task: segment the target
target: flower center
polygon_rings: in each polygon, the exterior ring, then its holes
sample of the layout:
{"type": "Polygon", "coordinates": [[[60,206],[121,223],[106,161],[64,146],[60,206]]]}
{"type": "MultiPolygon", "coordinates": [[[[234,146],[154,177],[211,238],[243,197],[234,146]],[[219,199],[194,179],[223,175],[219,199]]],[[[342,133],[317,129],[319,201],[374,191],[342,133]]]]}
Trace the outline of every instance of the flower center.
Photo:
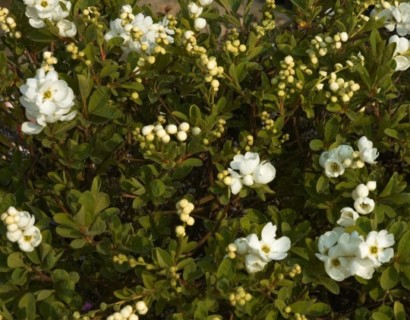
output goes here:
{"type": "Polygon", "coordinates": [[[338,164],[336,163],[332,163],[331,166],[331,170],[334,171],[339,171],[339,169],[340,169],[338,164]]]}
{"type": "Polygon", "coordinates": [[[47,100],[51,99],[52,96],[52,92],[49,90],[48,90],[44,92],[43,95],[43,100],[47,100]]]}
{"type": "Polygon", "coordinates": [[[263,246],[262,244],[261,250],[266,254],[268,254],[270,251],[270,247],[268,245],[264,244],[263,246]]]}
{"type": "Polygon", "coordinates": [[[332,260],[332,264],[335,268],[336,267],[340,266],[340,261],[338,259],[334,259],[332,260]]]}
{"type": "Polygon", "coordinates": [[[370,254],[374,255],[378,253],[378,248],[377,246],[373,246],[369,248],[369,250],[370,254]]]}
{"type": "Polygon", "coordinates": [[[48,1],[46,0],[42,0],[44,1],[41,1],[40,5],[45,8],[46,7],[48,6],[48,1]]]}
{"type": "Polygon", "coordinates": [[[29,235],[25,235],[24,237],[24,241],[27,242],[31,242],[31,241],[33,237],[34,236],[29,235]]]}
{"type": "Polygon", "coordinates": [[[367,203],[361,203],[360,206],[363,210],[368,210],[370,207],[371,206],[367,203]]]}

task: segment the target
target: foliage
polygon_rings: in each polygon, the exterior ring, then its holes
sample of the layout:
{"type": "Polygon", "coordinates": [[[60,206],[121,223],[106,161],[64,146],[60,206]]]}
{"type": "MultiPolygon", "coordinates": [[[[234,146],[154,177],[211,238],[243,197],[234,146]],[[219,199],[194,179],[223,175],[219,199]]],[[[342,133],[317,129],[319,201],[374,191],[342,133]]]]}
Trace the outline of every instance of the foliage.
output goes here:
{"type": "Polygon", "coordinates": [[[395,72],[394,44],[388,44],[384,21],[368,15],[372,1],[342,1],[292,0],[292,9],[275,8],[270,0],[264,6],[262,18],[251,13],[252,0],[217,0],[202,12],[208,26],[200,32],[185,33],[196,28],[186,0],[179,0],[182,10],[168,21],[174,43],[161,43],[164,53],[124,52],[123,38],[114,37],[108,41],[104,38],[123,5],[130,4],[135,14],[142,12],[157,22],[163,19],[134,0],[71,0],[70,19],[79,31],[73,38],[60,36],[56,25],[47,19],[43,28],[34,28],[29,24],[23,1],[13,1],[10,14],[16,22],[21,38],[5,32],[0,39],[0,90],[2,121],[0,132],[0,213],[12,206],[32,213],[42,233],[42,243],[32,252],[24,252],[6,238],[6,225],[0,225],[0,315],[5,319],[104,319],[128,304],[143,300],[150,309],[143,319],[281,319],[331,319],[344,316],[350,319],[405,319],[410,312],[408,300],[410,287],[410,169],[410,112],[408,72],[395,72]],[[336,225],[341,209],[352,205],[351,194],[359,184],[377,180],[377,189],[371,194],[377,206],[373,212],[360,218],[347,230],[365,236],[371,231],[385,230],[394,235],[394,257],[376,270],[371,280],[352,276],[339,283],[329,278],[321,261],[316,256],[318,238],[336,225]],[[50,52],[59,62],[49,64],[75,93],[74,120],[49,122],[40,134],[28,135],[20,131],[21,124],[27,121],[19,89],[44,64],[43,53],[50,52]],[[291,248],[286,259],[268,263],[263,271],[248,275],[240,257],[229,258],[227,248],[238,238],[259,233],[269,221],[277,226],[279,235],[291,239],[291,248]],[[349,168],[339,177],[327,177],[319,163],[321,153],[343,144],[356,148],[356,141],[363,135],[372,140],[379,153],[377,163],[356,169],[349,168]],[[234,155],[257,152],[261,159],[272,163],[276,169],[276,178],[269,184],[254,184],[233,195],[225,177],[234,155]],[[168,142],[154,135],[152,142],[143,131],[145,126],[189,123],[188,135],[171,135],[168,142]],[[183,198],[195,205],[190,214],[195,223],[183,222],[175,206],[183,198]],[[345,91],[332,91],[332,73],[350,85],[345,91]],[[331,38],[324,54],[317,37],[331,38]],[[274,17],[281,10],[287,17],[275,27],[274,17]],[[209,63],[214,59],[219,72],[213,75],[209,63]],[[176,234],[175,229],[182,224],[186,233],[176,234]]]}

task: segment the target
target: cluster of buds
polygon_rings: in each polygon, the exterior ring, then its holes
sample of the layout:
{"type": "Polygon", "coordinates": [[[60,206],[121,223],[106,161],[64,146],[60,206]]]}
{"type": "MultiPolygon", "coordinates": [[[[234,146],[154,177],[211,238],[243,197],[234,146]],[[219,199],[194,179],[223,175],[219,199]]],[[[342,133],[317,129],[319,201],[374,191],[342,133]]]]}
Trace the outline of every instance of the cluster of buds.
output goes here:
{"type": "Polygon", "coordinates": [[[118,254],[114,256],[113,257],[113,262],[119,264],[119,265],[123,265],[125,263],[129,264],[130,267],[133,268],[138,265],[138,264],[137,260],[133,257],[131,256],[127,256],[123,254],[118,254]]]}
{"type": "Polygon", "coordinates": [[[295,276],[300,274],[302,273],[302,269],[300,265],[298,264],[294,264],[288,271],[287,269],[287,273],[290,278],[294,278],[295,276]]]}
{"type": "Polygon", "coordinates": [[[188,5],[188,12],[191,18],[194,19],[194,28],[196,31],[200,31],[204,29],[207,25],[207,21],[203,18],[199,17],[202,13],[205,6],[209,6],[213,1],[214,0],[199,0],[199,4],[198,4],[194,2],[190,2],[188,5]]]}
{"type": "Polygon", "coordinates": [[[228,40],[224,43],[224,47],[226,51],[230,53],[234,56],[238,56],[241,53],[245,52],[247,49],[246,45],[242,44],[241,43],[239,39],[239,34],[236,28],[232,28],[234,29],[231,29],[228,36],[228,40]]]}
{"type": "Polygon", "coordinates": [[[229,298],[229,300],[232,306],[237,306],[235,305],[243,306],[248,302],[252,300],[252,296],[250,293],[246,292],[244,288],[242,287],[238,287],[235,292],[230,293],[229,298]]]}
{"type": "Polygon", "coordinates": [[[199,55],[206,54],[207,51],[205,47],[200,46],[197,44],[197,40],[192,30],[189,30],[184,32],[183,36],[186,43],[186,50],[189,54],[194,55],[199,55]]]}
{"type": "Polygon", "coordinates": [[[143,315],[147,314],[148,310],[148,308],[144,301],[139,301],[135,304],[134,308],[132,305],[127,305],[125,306],[120,310],[107,317],[106,320],[136,320],[140,319],[138,315],[143,315]]]}
{"type": "Polygon", "coordinates": [[[277,133],[276,127],[275,129],[274,126],[275,122],[271,117],[271,116],[267,111],[263,111],[261,114],[261,118],[263,127],[264,130],[271,131],[275,134],[277,133]]]}
{"type": "MultiPolygon", "coordinates": [[[[341,101],[343,103],[348,103],[354,95],[354,93],[360,90],[360,85],[352,80],[348,81],[342,78],[337,76],[337,72],[331,72],[329,76],[326,71],[320,71],[319,73],[321,77],[318,84],[316,86],[316,90],[320,91],[324,89],[324,85],[323,81],[327,80],[327,90],[325,91],[325,95],[332,103],[336,103],[341,101]]],[[[335,66],[341,71],[340,66],[335,66]]]]}
{"type": "Polygon", "coordinates": [[[47,51],[43,53],[43,59],[41,67],[46,72],[47,72],[54,69],[53,65],[57,64],[58,61],[56,57],[54,57],[52,52],[47,51]]]}
{"type": "Polygon", "coordinates": [[[31,252],[41,243],[42,237],[41,233],[38,227],[34,226],[35,218],[29,212],[25,211],[19,211],[13,207],[9,207],[7,211],[1,214],[1,219],[7,228],[6,238],[11,242],[17,242],[21,250],[27,252],[31,252]]]}
{"type": "Polygon", "coordinates": [[[165,125],[166,121],[163,116],[159,116],[157,122],[153,124],[145,126],[141,128],[137,127],[133,132],[135,140],[139,141],[139,145],[141,149],[146,151],[147,155],[151,155],[151,151],[156,149],[156,146],[169,143],[171,141],[171,137],[175,137],[177,141],[181,142],[185,142],[188,138],[188,134],[190,133],[195,136],[200,134],[202,130],[198,127],[191,128],[187,122],[183,122],[178,125],[172,124],[165,125]]]}
{"type": "Polygon", "coordinates": [[[321,57],[325,56],[329,53],[329,49],[334,50],[338,50],[342,48],[342,43],[347,42],[349,37],[345,31],[340,33],[336,33],[333,37],[329,36],[321,35],[316,35],[314,39],[311,40],[312,49],[308,49],[307,52],[313,65],[318,65],[318,59],[317,55],[321,57]]]}
{"type": "Polygon", "coordinates": [[[214,137],[219,138],[223,135],[222,134],[226,131],[226,120],[224,119],[218,119],[218,121],[215,128],[211,133],[214,137]]]}
{"type": "MultiPolygon", "coordinates": [[[[284,134],[283,134],[280,140],[280,143],[283,144],[290,139],[290,135],[286,133],[284,134]]],[[[281,147],[281,145],[278,146],[281,147]]]]}
{"type": "Polygon", "coordinates": [[[252,146],[253,146],[254,142],[254,137],[251,135],[247,135],[245,139],[245,145],[244,150],[246,151],[250,151],[252,146]]]}
{"type": "Polygon", "coordinates": [[[82,10],[82,16],[84,21],[86,22],[97,23],[99,18],[101,14],[98,9],[98,8],[94,6],[90,6],[82,10]]]}
{"type": "Polygon", "coordinates": [[[363,136],[357,141],[358,151],[353,150],[352,146],[346,145],[339,145],[338,147],[322,153],[319,159],[319,164],[324,168],[326,177],[335,178],[344,174],[346,168],[359,169],[363,168],[366,163],[374,165],[379,154],[376,148],[373,147],[373,142],[367,139],[367,137],[363,136]]]}
{"type": "Polygon", "coordinates": [[[365,184],[360,184],[353,190],[352,194],[352,198],[354,201],[354,209],[350,207],[346,207],[341,210],[341,215],[337,223],[338,224],[343,227],[347,227],[355,225],[355,221],[362,215],[370,214],[374,210],[375,206],[375,201],[369,197],[370,191],[375,191],[377,187],[376,181],[369,181],[365,184]]]}
{"type": "Polygon", "coordinates": [[[302,81],[295,79],[295,64],[294,60],[292,56],[288,55],[280,62],[281,69],[278,76],[271,79],[271,84],[277,87],[277,93],[279,97],[289,98],[291,94],[295,93],[295,89],[301,90],[303,85],[302,81]]]}
{"type": "Polygon", "coordinates": [[[219,80],[215,79],[217,77],[223,77],[224,70],[222,66],[218,66],[217,62],[215,57],[210,57],[209,58],[207,54],[202,54],[201,56],[201,60],[202,64],[205,68],[206,71],[205,76],[205,81],[211,84],[213,91],[218,91],[220,85],[219,80]]]}
{"type": "Polygon", "coordinates": [[[83,58],[85,55],[84,51],[79,51],[79,48],[74,44],[76,43],[70,42],[66,47],[66,51],[70,53],[71,53],[71,58],[74,60],[83,58]]]}
{"type": "MultiPolygon", "coordinates": [[[[228,170],[223,170],[223,171],[218,173],[217,176],[218,180],[219,180],[224,184],[227,186],[228,186],[232,185],[233,181],[231,175],[228,170]]],[[[229,247],[229,245],[227,249],[228,253],[228,256],[233,259],[236,257],[232,254],[230,256],[229,252],[234,252],[237,250],[233,247],[229,247]]]]}
{"type": "Polygon", "coordinates": [[[13,38],[19,39],[22,36],[20,31],[15,30],[17,25],[16,24],[15,20],[11,17],[9,15],[9,10],[6,8],[0,7],[0,29],[7,34],[8,34],[13,38]]]}
{"type": "Polygon", "coordinates": [[[178,237],[182,237],[186,235],[185,228],[187,226],[193,226],[195,222],[195,219],[191,216],[190,215],[191,213],[195,208],[194,204],[190,202],[186,199],[181,199],[181,200],[177,202],[176,206],[177,212],[181,221],[184,225],[180,225],[175,228],[175,231],[178,237]]]}
{"type": "Polygon", "coordinates": [[[257,37],[260,38],[264,36],[265,36],[266,32],[273,30],[276,26],[274,16],[274,9],[276,8],[275,1],[273,0],[266,0],[263,10],[263,20],[261,21],[261,25],[259,25],[255,24],[254,27],[257,33],[257,37]]]}

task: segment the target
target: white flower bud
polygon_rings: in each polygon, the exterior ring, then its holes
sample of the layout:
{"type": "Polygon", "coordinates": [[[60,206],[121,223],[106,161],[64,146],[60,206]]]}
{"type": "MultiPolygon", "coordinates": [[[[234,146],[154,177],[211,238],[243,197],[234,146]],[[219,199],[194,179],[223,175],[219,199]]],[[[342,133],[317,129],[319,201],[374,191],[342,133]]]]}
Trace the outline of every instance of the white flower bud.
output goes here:
{"type": "Polygon", "coordinates": [[[377,186],[377,182],[375,181],[368,181],[366,185],[369,190],[372,191],[376,190],[377,186]]]}
{"type": "Polygon", "coordinates": [[[11,242],[14,242],[12,243],[19,241],[23,234],[21,230],[17,229],[16,231],[12,232],[7,232],[6,235],[7,239],[11,242]]]}
{"type": "Polygon", "coordinates": [[[133,311],[132,307],[129,305],[125,306],[125,307],[121,309],[120,313],[122,317],[127,319],[128,318],[129,318],[133,311]]]}
{"type": "Polygon", "coordinates": [[[199,0],[200,5],[202,6],[206,6],[210,5],[213,1],[214,0],[199,0]]]}
{"type": "Polygon", "coordinates": [[[182,122],[179,126],[179,130],[187,132],[188,130],[189,132],[190,126],[187,122],[186,122],[182,122]]]}
{"type": "Polygon", "coordinates": [[[8,232],[14,232],[19,229],[17,224],[15,223],[11,223],[13,224],[8,224],[7,227],[8,232]]]}
{"type": "Polygon", "coordinates": [[[242,183],[247,186],[250,186],[254,184],[254,180],[252,176],[253,175],[245,175],[242,179],[242,183]]]}
{"type": "Polygon", "coordinates": [[[116,312],[113,314],[114,320],[123,320],[123,316],[120,314],[122,313],[116,312]]]}
{"type": "Polygon", "coordinates": [[[231,177],[230,176],[226,176],[228,177],[223,178],[223,183],[228,186],[232,185],[233,181],[231,177]]]}
{"type": "Polygon", "coordinates": [[[171,138],[167,133],[166,136],[165,134],[162,138],[161,136],[161,140],[164,144],[165,142],[165,144],[170,142],[171,138]]]}
{"type": "Polygon", "coordinates": [[[184,37],[187,41],[188,40],[194,35],[194,32],[190,30],[189,30],[184,33],[184,37]]]}
{"type": "Polygon", "coordinates": [[[17,221],[15,221],[15,217],[13,216],[7,216],[7,217],[4,222],[6,223],[4,224],[11,225],[9,224],[13,224],[17,221]]]}
{"type": "Polygon", "coordinates": [[[182,142],[186,140],[187,138],[187,133],[184,131],[179,131],[177,134],[177,139],[182,142]]]}
{"type": "Polygon", "coordinates": [[[189,203],[188,200],[185,199],[181,199],[178,203],[177,205],[181,208],[185,208],[188,204],[189,203]]]}
{"type": "Polygon", "coordinates": [[[168,133],[169,134],[176,134],[178,130],[176,125],[172,124],[170,124],[166,126],[166,130],[168,133]]]}
{"type": "Polygon", "coordinates": [[[147,313],[148,309],[148,308],[144,301],[138,301],[135,306],[137,311],[140,315],[143,315],[147,313]]]}
{"type": "Polygon", "coordinates": [[[343,42],[347,42],[348,40],[348,34],[346,32],[342,32],[341,34],[340,32],[340,40],[343,42]]]}
{"type": "Polygon", "coordinates": [[[6,220],[8,216],[9,216],[7,212],[5,212],[1,214],[1,220],[4,221],[6,220]]]}
{"type": "Polygon", "coordinates": [[[180,214],[180,220],[183,222],[187,222],[187,221],[189,218],[190,217],[189,214],[188,214],[184,212],[180,214]]]}
{"type": "Polygon", "coordinates": [[[203,29],[207,26],[207,21],[203,18],[196,18],[194,22],[194,26],[195,30],[199,31],[203,29]]]}
{"type": "Polygon", "coordinates": [[[369,194],[369,190],[366,185],[362,184],[359,184],[356,188],[355,190],[358,197],[361,198],[367,197],[369,194]]]}
{"type": "Polygon", "coordinates": [[[12,216],[17,215],[18,211],[19,212],[15,207],[12,206],[8,208],[7,213],[12,216]]]}
{"type": "Polygon", "coordinates": [[[147,125],[149,126],[144,126],[141,131],[142,135],[146,136],[151,133],[154,129],[154,126],[152,125],[147,125]]]}
{"type": "MultiPolygon", "coordinates": [[[[186,232],[185,234],[185,227],[181,225],[180,225],[175,228],[175,232],[177,236],[177,237],[181,237],[185,236],[186,232]]],[[[141,314],[141,313],[137,308],[138,313],[141,314]]]]}
{"type": "Polygon", "coordinates": [[[324,88],[324,84],[323,83],[319,83],[316,85],[316,89],[319,91],[320,91],[324,88]]]}
{"type": "Polygon", "coordinates": [[[195,136],[200,134],[201,133],[201,129],[198,127],[193,127],[192,130],[192,134],[195,136]]]}
{"type": "Polygon", "coordinates": [[[194,218],[190,216],[186,222],[188,226],[193,226],[195,222],[195,219],[194,218]]]}
{"type": "Polygon", "coordinates": [[[161,129],[157,131],[156,132],[157,137],[161,138],[165,136],[166,135],[167,135],[166,131],[163,129],[161,129]]]}
{"type": "Polygon", "coordinates": [[[333,92],[337,92],[339,90],[339,86],[337,82],[333,82],[329,85],[329,89],[333,92]]]}
{"type": "Polygon", "coordinates": [[[139,320],[139,317],[135,314],[131,314],[129,318],[127,319],[130,320],[139,320]]]}

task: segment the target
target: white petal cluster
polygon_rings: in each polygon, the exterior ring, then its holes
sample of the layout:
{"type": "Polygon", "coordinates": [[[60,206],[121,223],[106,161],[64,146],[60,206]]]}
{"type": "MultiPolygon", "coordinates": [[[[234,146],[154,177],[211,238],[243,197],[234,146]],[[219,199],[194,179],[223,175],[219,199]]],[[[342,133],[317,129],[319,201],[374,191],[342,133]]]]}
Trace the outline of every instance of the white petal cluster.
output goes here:
{"type": "Polygon", "coordinates": [[[72,5],[70,1],[64,0],[24,0],[26,7],[25,13],[29,20],[30,25],[35,28],[41,28],[46,27],[45,20],[49,20],[49,21],[57,26],[59,30],[59,35],[62,37],[73,37],[76,35],[77,31],[75,24],[69,20],[65,19],[69,14],[72,5]]]}
{"type": "Polygon", "coordinates": [[[396,29],[396,33],[400,36],[405,36],[410,34],[410,3],[402,2],[403,3],[392,5],[388,5],[387,8],[376,14],[376,18],[385,18],[385,27],[388,31],[392,32],[396,29]]]}
{"type": "Polygon", "coordinates": [[[348,277],[356,275],[366,279],[371,279],[376,268],[383,263],[387,262],[393,257],[394,253],[391,247],[394,243],[394,237],[385,230],[379,232],[375,231],[370,232],[365,239],[356,232],[348,233],[342,228],[338,227],[328,232],[319,237],[318,246],[319,251],[316,255],[320,260],[324,262],[325,269],[328,275],[335,281],[342,281],[348,277]]]}
{"type": "Polygon", "coordinates": [[[132,307],[134,306],[128,305],[124,306],[119,312],[116,312],[106,318],[106,320],[136,320],[140,319],[138,315],[144,315],[148,312],[148,308],[145,303],[144,301],[140,301],[135,304],[135,308],[132,307]]]}
{"type": "Polygon", "coordinates": [[[410,66],[410,51],[409,53],[410,46],[410,42],[407,38],[403,37],[399,37],[398,35],[394,35],[389,38],[389,43],[395,43],[396,47],[393,56],[396,63],[396,67],[395,71],[403,71],[407,70],[410,66]]]}
{"type": "Polygon", "coordinates": [[[7,211],[1,214],[1,219],[7,228],[7,232],[6,237],[11,242],[17,242],[21,250],[27,252],[31,252],[41,243],[42,237],[40,230],[34,225],[36,219],[29,212],[25,211],[19,211],[13,207],[9,207],[7,211]]]}
{"type": "MultiPolygon", "coordinates": [[[[290,239],[286,235],[276,240],[276,235],[277,227],[270,222],[265,225],[262,231],[260,241],[256,234],[251,234],[244,238],[244,237],[236,239],[233,244],[228,247],[228,251],[244,257],[245,261],[245,267],[248,273],[252,274],[263,270],[269,261],[275,261],[282,260],[286,257],[291,245],[290,239]]],[[[228,254],[229,258],[233,258],[237,255],[228,254]]]]}
{"type": "Polygon", "coordinates": [[[169,22],[165,17],[160,23],[154,23],[152,17],[140,13],[136,15],[132,14],[132,9],[130,5],[124,5],[121,10],[120,17],[110,22],[110,31],[104,35],[106,42],[115,37],[121,37],[123,40],[122,48],[125,53],[134,52],[141,54],[145,54],[149,55],[155,52],[165,53],[165,49],[160,44],[167,45],[174,42],[173,36],[175,31],[167,27],[169,22]]]}
{"type": "Polygon", "coordinates": [[[196,31],[200,31],[206,27],[207,23],[206,19],[199,17],[202,13],[204,8],[202,8],[209,5],[214,1],[212,0],[199,0],[199,4],[194,2],[190,2],[188,5],[188,11],[189,15],[193,20],[194,18],[194,28],[196,31]]]}
{"type": "Polygon", "coordinates": [[[275,178],[276,174],[276,169],[272,164],[265,161],[260,161],[259,153],[247,152],[246,151],[245,155],[239,154],[235,156],[228,169],[231,179],[224,179],[224,183],[230,186],[232,194],[238,194],[243,186],[251,186],[255,184],[268,184],[275,178]]]}
{"type": "Polygon", "coordinates": [[[76,111],[69,112],[74,104],[74,92],[64,80],[60,80],[56,71],[50,70],[47,72],[42,68],[37,70],[35,77],[27,79],[26,83],[20,87],[20,91],[23,95],[20,99],[21,104],[26,108],[26,117],[31,121],[22,123],[22,131],[27,134],[39,134],[47,125],[47,123],[54,123],[58,121],[68,121],[73,119],[76,115],[76,111]]]}
{"type": "Polygon", "coordinates": [[[191,213],[195,208],[194,204],[190,202],[186,199],[181,199],[181,200],[177,202],[176,206],[177,212],[181,221],[184,225],[180,225],[175,228],[175,231],[178,237],[182,237],[186,235],[185,231],[185,227],[188,226],[193,226],[195,223],[195,219],[191,216],[190,215],[191,213]]]}
{"type": "Polygon", "coordinates": [[[354,151],[352,147],[348,145],[341,145],[336,148],[322,153],[319,159],[319,163],[324,169],[326,177],[335,178],[344,174],[346,168],[350,168],[354,169],[363,167],[365,163],[372,164],[377,163],[375,161],[379,154],[376,148],[373,148],[373,143],[364,136],[358,140],[358,151],[354,151]]]}
{"type": "Polygon", "coordinates": [[[347,227],[355,225],[355,221],[359,218],[360,214],[365,215],[369,214],[374,211],[375,205],[375,201],[368,197],[370,191],[374,191],[377,185],[375,181],[370,181],[365,184],[359,184],[352,193],[352,198],[354,201],[354,209],[350,207],[346,207],[341,210],[341,215],[337,222],[337,223],[343,227],[347,227]]]}

